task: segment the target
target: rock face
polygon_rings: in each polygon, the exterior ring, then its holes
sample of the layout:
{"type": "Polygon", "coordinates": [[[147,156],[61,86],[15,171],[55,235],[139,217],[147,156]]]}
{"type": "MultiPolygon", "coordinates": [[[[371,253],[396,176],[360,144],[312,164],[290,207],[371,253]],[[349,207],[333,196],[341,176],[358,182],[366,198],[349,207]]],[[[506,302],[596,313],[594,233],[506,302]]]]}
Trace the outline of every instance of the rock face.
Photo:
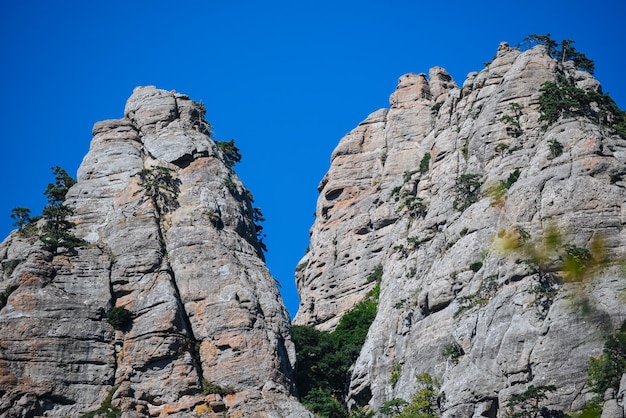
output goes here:
{"type": "Polygon", "coordinates": [[[377,110],[341,140],[331,156],[331,167],[321,183],[309,251],[295,271],[301,302],[294,323],[332,330],[343,314],[376,285],[367,277],[380,265],[383,271],[377,315],[351,375],[349,403],[369,404],[375,411],[394,397],[408,400],[419,387],[416,375],[426,372],[437,378],[446,397],[442,407],[444,417],[503,417],[509,398],[533,386],[556,385],[556,391],[550,392],[544,406],[567,411],[578,409],[591,397],[585,375],[589,358],[600,354],[605,337],[619,328],[626,315],[624,296],[626,281],[618,265],[626,253],[626,182],[626,140],[585,118],[563,117],[545,129],[539,121],[540,86],[560,73],[572,78],[580,89],[599,90],[600,84],[589,74],[553,60],[542,45],[523,52],[502,43],[493,61],[482,72],[470,73],[460,89],[442,68],[433,68],[429,74],[409,74],[401,77],[388,109],[377,110]],[[585,268],[572,272],[564,262],[569,254],[584,254],[585,268]]]}
{"type": "Polygon", "coordinates": [[[202,108],[184,95],[141,86],[129,99],[122,119],[95,123],[91,148],[80,166],[77,183],[69,191],[65,203],[74,209],[75,235],[90,243],[73,254],[64,250],[55,255],[43,250],[38,239],[14,231],[0,246],[0,289],[14,288],[0,314],[0,416],[77,416],[99,408],[107,397],[128,416],[194,416],[204,414],[255,417],[310,416],[293,397],[292,369],[295,361],[289,318],[272,277],[265,266],[255,227],[251,198],[222,152],[211,139],[202,108]],[[106,314],[114,305],[132,311],[132,325],[117,331],[107,322],[106,314]]]}

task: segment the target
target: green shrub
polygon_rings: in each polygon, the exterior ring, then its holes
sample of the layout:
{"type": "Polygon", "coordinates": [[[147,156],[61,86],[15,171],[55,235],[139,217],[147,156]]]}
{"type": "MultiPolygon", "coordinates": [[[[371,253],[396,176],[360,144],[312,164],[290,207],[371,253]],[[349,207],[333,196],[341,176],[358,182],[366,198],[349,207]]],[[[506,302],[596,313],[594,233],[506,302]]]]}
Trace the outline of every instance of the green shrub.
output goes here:
{"type": "Polygon", "coordinates": [[[317,416],[325,418],[347,418],[348,416],[347,410],[332,394],[329,389],[315,388],[310,391],[307,395],[302,398],[302,404],[317,415],[317,416]]]}
{"type": "Polygon", "coordinates": [[[444,400],[444,394],[440,392],[440,385],[437,379],[427,373],[423,373],[417,376],[417,380],[421,388],[412,395],[411,401],[402,411],[398,416],[400,418],[437,418],[441,416],[442,408],[444,400]]]}
{"type": "Polygon", "coordinates": [[[560,142],[555,139],[551,139],[548,141],[548,145],[551,159],[555,158],[563,154],[563,146],[560,142]]]}
{"type": "Polygon", "coordinates": [[[597,394],[600,400],[608,388],[618,389],[621,377],[626,371],[626,321],[619,332],[613,335],[609,336],[605,342],[602,354],[598,357],[589,359],[588,372],[588,379],[593,391],[597,394]]]}
{"type": "Polygon", "coordinates": [[[544,130],[554,123],[561,117],[584,117],[600,125],[609,127],[621,137],[626,138],[626,112],[621,110],[610,96],[593,90],[586,91],[575,86],[575,81],[558,74],[556,82],[548,81],[542,84],[540,89],[541,95],[539,99],[540,122],[545,121],[544,130]]]}
{"type": "Polygon", "coordinates": [[[548,385],[536,386],[530,385],[527,390],[520,394],[513,395],[509,400],[506,405],[509,411],[508,417],[513,418],[533,418],[541,416],[542,417],[562,417],[565,415],[560,411],[551,410],[540,406],[542,402],[547,399],[547,393],[555,391],[556,387],[553,385],[548,385]]]}
{"type": "Polygon", "coordinates": [[[237,163],[241,161],[242,157],[239,151],[239,148],[235,145],[234,138],[229,141],[215,141],[217,148],[222,152],[223,161],[227,167],[231,168],[237,163]]]}
{"type": "Polygon", "coordinates": [[[480,197],[481,182],[479,180],[481,175],[475,174],[463,174],[457,178],[457,182],[455,188],[455,198],[453,204],[453,208],[459,211],[463,211],[474,203],[478,201],[480,197]]]}
{"type": "Polygon", "coordinates": [[[442,352],[442,356],[447,359],[451,360],[451,362],[455,364],[458,363],[459,358],[465,354],[464,351],[460,345],[454,341],[446,346],[442,352]]]}
{"type": "Polygon", "coordinates": [[[482,261],[479,261],[471,263],[469,267],[471,271],[476,272],[477,272],[481,269],[483,265],[482,261]]]}
{"type": "MultiPolygon", "coordinates": [[[[174,170],[170,168],[162,166],[156,166],[151,168],[145,168],[135,174],[139,179],[138,185],[142,189],[144,193],[152,202],[159,215],[174,209],[178,206],[177,200],[179,192],[179,180],[175,179],[172,174],[174,170]]],[[[140,189],[133,194],[141,193],[140,189]]]]}
{"type": "Polygon", "coordinates": [[[5,288],[5,290],[0,293],[0,309],[1,309],[6,306],[9,297],[11,293],[17,289],[17,286],[9,286],[5,288]]]}
{"type": "Polygon", "coordinates": [[[119,330],[123,330],[129,327],[132,322],[132,313],[128,310],[123,307],[113,307],[106,315],[107,320],[114,328],[119,330]]]}
{"type": "Polygon", "coordinates": [[[409,404],[406,400],[399,398],[395,398],[391,400],[384,403],[379,412],[384,415],[393,416],[397,416],[401,413],[403,408],[404,408],[409,404]]]}
{"type": "Polygon", "coordinates": [[[65,198],[68,191],[76,182],[65,170],[58,166],[52,168],[55,179],[55,183],[50,183],[44,193],[49,204],[42,210],[42,218],[46,221],[42,227],[39,239],[44,243],[44,247],[53,253],[56,253],[58,248],[62,247],[72,251],[76,248],[86,245],[85,241],[73,235],[70,231],[76,224],[66,219],[75,213],[71,207],[64,205],[65,198]]]}
{"type": "Polygon", "coordinates": [[[295,377],[296,386],[300,395],[304,400],[311,391],[316,390],[315,399],[323,398],[321,392],[328,390],[332,399],[344,399],[347,394],[347,386],[350,376],[350,369],[360,352],[370,326],[376,315],[377,304],[374,299],[367,297],[344,315],[333,332],[321,331],[309,326],[293,326],[293,339],[296,349],[297,367],[295,377]]]}
{"type": "Polygon", "coordinates": [[[441,101],[436,103],[431,107],[431,114],[435,115],[438,114],[439,111],[444,102],[445,101],[441,101]]]}
{"type": "Polygon", "coordinates": [[[113,396],[119,387],[119,384],[111,388],[108,393],[106,398],[103,401],[100,407],[96,410],[82,415],[81,418],[93,418],[97,416],[103,416],[107,418],[116,418],[121,416],[123,412],[119,408],[114,406],[111,404],[113,396]]]}
{"type": "Polygon", "coordinates": [[[420,162],[419,171],[423,174],[429,171],[429,165],[431,158],[431,154],[428,152],[424,154],[424,155],[420,162]]]}
{"type": "Polygon", "coordinates": [[[383,266],[382,264],[378,264],[374,269],[368,276],[367,278],[367,282],[370,283],[374,281],[379,282],[381,281],[383,273],[383,266]]]}
{"type": "Polygon", "coordinates": [[[392,369],[390,375],[390,383],[392,384],[393,388],[399,380],[401,375],[401,365],[397,362],[392,369]]]}
{"type": "Polygon", "coordinates": [[[217,394],[221,396],[225,396],[233,394],[237,392],[235,388],[229,385],[225,386],[222,386],[216,383],[207,381],[208,380],[202,380],[202,386],[203,394],[206,395],[213,394],[217,394]]]}

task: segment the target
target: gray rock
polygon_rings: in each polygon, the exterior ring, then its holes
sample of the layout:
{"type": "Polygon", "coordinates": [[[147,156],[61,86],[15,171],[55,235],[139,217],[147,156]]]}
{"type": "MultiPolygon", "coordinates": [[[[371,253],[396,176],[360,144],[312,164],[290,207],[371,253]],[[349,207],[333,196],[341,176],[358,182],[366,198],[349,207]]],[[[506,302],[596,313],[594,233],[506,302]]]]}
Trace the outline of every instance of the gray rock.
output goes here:
{"type": "Polygon", "coordinates": [[[42,251],[36,237],[26,238],[16,231],[0,245],[2,263],[0,291],[11,285],[18,286],[0,312],[0,377],[0,414],[8,416],[37,415],[79,415],[98,408],[111,392],[113,404],[123,409],[125,416],[147,415],[187,416],[219,407],[239,416],[311,416],[295,399],[292,373],[295,361],[289,318],[274,281],[267,269],[256,236],[250,200],[243,184],[226,164],[208,134],[210,129],[201,109],[186,96],[149,87],[139,87],[129,99],[123,119],[95,123],[91,146],[78,171],[78,183],[68,192],[66,204],[74,208],[75,235],[90,243],[74,255],[63,251],[55,255],[42,251]],[[172,178],[172,187],[158,189],[163,198],[151,197],[141,186],[140,172],[164,167],[172,178]],[[114,305],[132,311],[132,325],[116,331],[104,316],[114,305]],[[202,388],[210,383],[235,389],[233,394],[208,402],[202,388]]]}
{"type": "MultiPolygon", "coordinates": [[[[408,399],[419,387],[414,376],[425,371],[438,378],[446,395],[443,416],[501,416],[509,398],[530,386],[555,385],[557,390],[549,393],[544,406],[567,411],[581,407],[589,397],[586,372],[589,357],[601,354],[604,338],[618,328],[626,311],[623,301],[624,281],[622,273],[612,263],[587,272],[583,281],[573,281],[567,271],[558,268],[566,245],[591,248],[601,239],[604,255],[617,262],[626,249],[623,233],[625,190],[618,177],[626,168],[623,139],[584,118],[563,118],[544,131],[539,120],[539,89],[544,82],[555,80],[558,65],[541,45],[523,52],[502,43],[493,61],[482,71],[469,74],[460,90],[441,68],[431,69],[428,79],[424,74],[402,76],[390,100],[391,108],[378,110],[342,139],[333,153],[330,169],[322,180],[309,251],[295,275],[302,302],[294,322],[332,330],[343,315],[375,285],[367,280],[376,265],[384,267],[377,315],[352,373],[348,403],[366,397],[375,411],[393,397],[408,399]],[[474,175],[480,186],[473,201],[457,193],[464,175],[474,175]],[[542,246],[542,239],[554,228],[560,231],[562,243],[558,249],[542,246]],[[451,343],[463,348],[457,363],[441,355],[451,343]],[[497,187],[517,169],[520,177],[507,188],[497,187]],[[521,236],[530,243],[513,251],[505,249],[521,236]],[[540,269],[527,261],[532,255],[548,258],[540,269]],[[553,140],[563,145],[562,155],[552,155],[549,144],[553,140]],[[401,365],[400,378],[392,384],[388,376],[401,365]],[[519,130],[507,122],[506,114],[518,121],[519,130]],[[424,154],[431,154],[427,166],[420,167],[424,154]]],[[[582,88],[599,89],[598,81],[566,64],[563,68],[582,88]]]]}

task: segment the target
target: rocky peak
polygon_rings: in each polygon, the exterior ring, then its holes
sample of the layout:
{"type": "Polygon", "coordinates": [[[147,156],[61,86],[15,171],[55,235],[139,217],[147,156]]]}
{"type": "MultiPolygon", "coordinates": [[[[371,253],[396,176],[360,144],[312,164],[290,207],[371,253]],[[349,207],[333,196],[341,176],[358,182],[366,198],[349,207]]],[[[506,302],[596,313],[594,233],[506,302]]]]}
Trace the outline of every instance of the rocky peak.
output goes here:
{"type": "Polygon", "coordinates": [[[590,74],[552,58],[542,45],[523,52],[502,42],[493,60],[482,71],[470,73],[459,89],[444,71],[436,67],[428,73],[403,75],[390,99],[391,107],[374,112],[339,142],[320,187],[309,252],[297,266],[296,279],[302,301],[294,323],[332,330],[343,315],[375,286],[369,273],[382,266],[378,312],[352,373],[348,403],[368,404],[376,411],[386,402],[397,398],[408,400],[420,388],[416,376],[425,372],[438,379],[446,398],[441,410],[445,417],[503,416],[508,400],[532,386],[556,386],[545,402],[548,407],[567,411],[579,409],[590,396],[586,373],[589,358],[600,354],[605,337],[619,327],[626,313],[623,302],[624,278],[616,264],[626,251],[623,231],[626,194],[620,173],[626,172],[626,142],[609,128],[584,117],[562,117],[550,126],[540,121],[541,86],[563,74],[583,90],[600,91],[599,84],[590,74]],[[609,263],[587,274],[585,280],[572,280],[562,263],[569,251],[591,251],[600,242],[609,263]],[[551,259],[549,266],[534,266],[524,247],[551,259]],[[541,247],[542,240],[556,231],[562,242],[558,249],[541,247]],[[502,251],[512,241],[527,240],[518,251],[502,251]]]}
{"type": "Polygon", "coordinates": [[[295,357],[288,316],[273,279],[265,266],[257,237],[250,195],[226,160],[224,153],[211,138],[203,108],[184,95],[148,87],[138,87],[129,99],[122,119],[95,123],[90,149],[79,168],[77,183],[69,190],[65,203],[74,209],[75,235],[89,243],[74,254],[66,250],[55,254],[44,251],[37,238],[14,231],[0,246],[0,289],[13,289],[0,313],[0,412],[3,416],[78,415],[99,409],[107,398],[129,416],[187,416],[208,413],[248,416],[309,416],[293,397],[292,371],[295,357]],[[113,327],[106,318],[114,307],[131,312],[132,323],[113,327]]]}

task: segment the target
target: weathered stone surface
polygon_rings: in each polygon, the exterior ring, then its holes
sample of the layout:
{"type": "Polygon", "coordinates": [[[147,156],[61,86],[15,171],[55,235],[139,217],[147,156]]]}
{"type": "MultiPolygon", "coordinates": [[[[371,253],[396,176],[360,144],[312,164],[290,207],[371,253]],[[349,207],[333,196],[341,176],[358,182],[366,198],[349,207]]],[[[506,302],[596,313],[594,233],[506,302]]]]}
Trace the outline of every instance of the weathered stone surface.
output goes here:
{"type": "Polygon", "coordinates": [[[392,107],[375,112],[340,141],[332,156],[330,169],[321,182],[309,252],[301,261],[295,274],[302,302],[294,322],[332,330],[342,315],[374,286],[367,278],[378,264],[383,267],[378,313],[351,376],[349,402],[365,399],[375,409],[397,396],[408,400],[418,387],[415,376],[425,371],[438,378],[446,395],[443,417],[502,416],[508,399],[531,385],[555,385],[558,389],[549,395],[545,406],[565,410],[579,409],[590,396],[585,373],[589,358],[600,354],[605,337],[619,327],[626,311],[623,301],[626,282],[619,267],[610,263],[586,274],[584,282],[566,281],[567,272],[558,269],[565,245],[590,248],[600,241],[609,260],[621,260],[626,252],[624,228],[626,193],[620,173],[626,172],[626,141],[584,118],[563,118],[545,130],[538,121],[540,88],[545,81],[555,80],[557,68],[573,78],[581,88],[598,89],[597,80],[569,64],[560,67],[542,45],[523,52],[502,43],[493,61],[481,72],[470,73],[459,90],[442,69],[434,68],[428,74],[402,76],[390,100],[392,107]],[[553,227],[561,233],[560,253],[546,249],[538,253],[552,258],[543,271],[533,265],[524,251],[503,251],[512,236],[538,243],[553,227]],[[457,191],[465,175],[475,175],[481,190],[475,201],[464,201],[457,191]],[[453,343],[462,349],[457,363],[441,353],[453,343]],[[496,188],[518,169],[519,177],[509,188],[496,188]],[[552,155],[549,141],[557,141],[564,147],[561,155],[552,155]],[[519,129],[507,122],[506,114],[518,121],[519,129]],[[400,369],[399,379],[390,380],[391,372],[400,369]]]}
{"type": "Polygon", "coordinates": [[[128,416],[190,416],[194,410],[264,417],[310,416],[293,397],[292,370],[295,358],[288,317],[274,281],[264,264],[253,218],[249,195],[210,137],[201,109],[186,96],[149,87],[136,88],[127,104],[124,119],[100,122],[94,126],[91,147],[78,172],[78,182],[69,192],[65,203],[74,208],[75,234],[90,243],[74,255],[63,251],[55,256],[41,249],[36,237],[27,238],[14,231],[0,246],[2,265],[0,291],[11,285],[18,286],[0,312],[0,412],[3,416],[78,415],[98,408],[112,390],[112,403],[123,409],[128,416]],[[140,186],[140,172],[164,166],[174,179],[174,189],[160,191],[167,198],[155,199],[140,186]],[[104,316],[113,305],[131,310],[134,319],[128,329],[114,330],[104,316]],[[234,389],[236,400],[218,399],[207,403],[202,387],[209,382],[234,389]]]}

